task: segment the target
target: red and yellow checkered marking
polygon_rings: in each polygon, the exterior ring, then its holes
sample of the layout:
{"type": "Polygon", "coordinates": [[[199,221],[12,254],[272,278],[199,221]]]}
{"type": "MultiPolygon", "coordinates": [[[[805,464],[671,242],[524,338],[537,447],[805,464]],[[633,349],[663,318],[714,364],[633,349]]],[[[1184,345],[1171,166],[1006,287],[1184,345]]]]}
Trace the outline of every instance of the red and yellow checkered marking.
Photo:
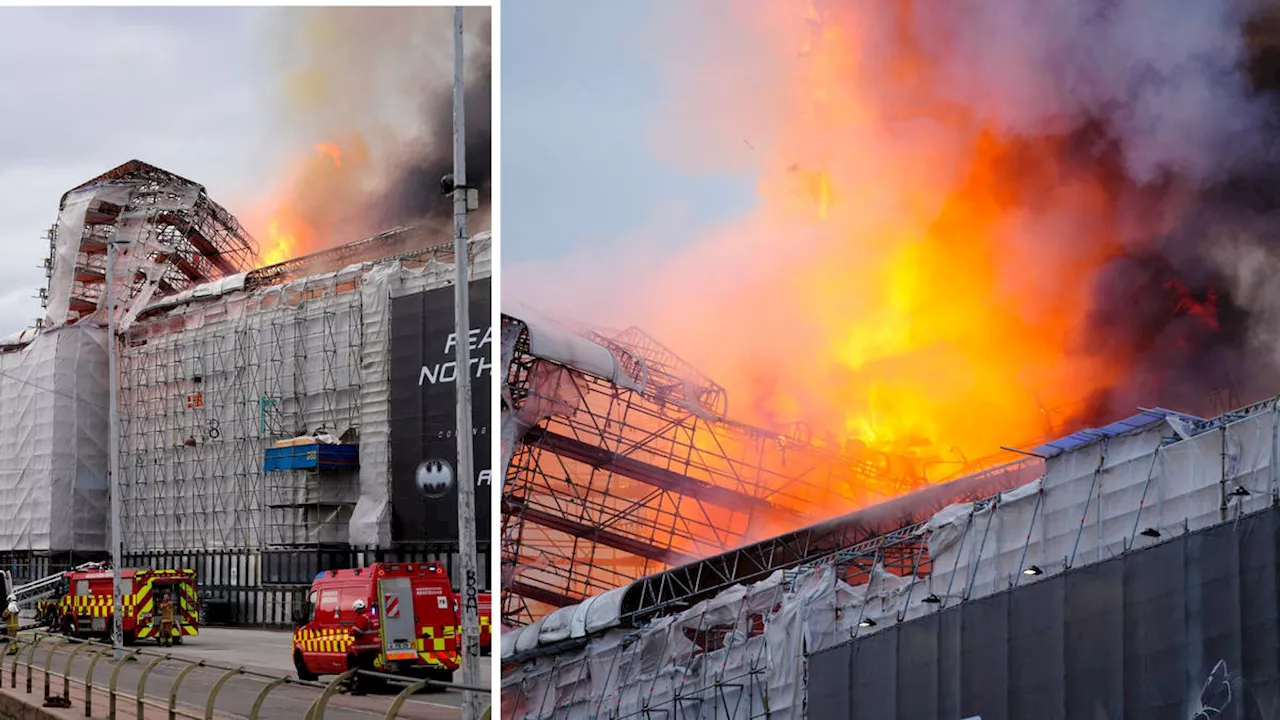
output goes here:
{"type": "Polygon", "coordinates": [[[420,629],[417,644],[417,649],[421,660],[426,664],[443,666],[454,670],[459,665],[459,655],[458,642],[462,629],[458,626],[427,626],[420,629]]]}
{"type": "Polygon", "coordinates": [[[304,652],[338,653],[345,654],[354,642],[350,630],[346,628],[328,628],[318,630],[303,628],[294,632],[294,643],[296,647],[304,652]]]}
{"type": "MultiPolygon", "coordinates": [[[[154,580],[178,577],[189,577],[194,581],[194,570],[152,570],[138,573],[135,577],[136,616],[126,605],[126,615],[136,618],[137,625],[135,633],[138,638],[143,639],[160,636],[161,610],[154,598],[154,580]]],[[[198,600],[194,582],[185,582],[177,585],[178,591],[178,602],[174,609],[174,634],[183,637],[198,635],[198,600]]]]}
{"type": "MultiPolygon", "coordinates": [[[[134,574],[134,593],[122,596],[121,602],[127,628],[130,621],[134,626],[135,637],[142,638],[158,636],[160,619],[158,610],[153,598],[153,580],[160,578],[187,577],[193,581],[178,584],[178,604],[175,608],[175,634],[182,636],[193,636],[198,634],[198,598],[194,582],[194,570],[143,570],[134,574]]],[[[85,618],[111,618],[114,603],[111,595],[85,595],[67,594],[55,603],[59,614],[85,618]]],[[[37,606],[42,611],[54,603],[50,601],[37,606]]]]}

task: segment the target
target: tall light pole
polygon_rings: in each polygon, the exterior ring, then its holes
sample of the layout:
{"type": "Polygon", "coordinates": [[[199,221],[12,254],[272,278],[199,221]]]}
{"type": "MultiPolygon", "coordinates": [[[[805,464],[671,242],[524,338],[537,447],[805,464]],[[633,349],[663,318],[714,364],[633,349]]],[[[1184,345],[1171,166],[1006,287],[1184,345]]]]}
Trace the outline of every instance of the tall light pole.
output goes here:
{"type": "Polygon", "coordinates": [[[119,493],[118,410],[117,339],[115,329],[115,305],[116,295],[114,267],[117,241],[113,236],[107,243],[105,290],[107,298],[107,312],[109,391],[108,446],[109,464],[107,481],[110,505],[111,562],[113,603],[112,622],[112,635],[115,659],[119,660],[124,656],[123,643],[121,578],[122,539],[120,498],[119,493]]]}
{"type": "MultiPolygon", "coordinates": [[[[462,634],[464,645],[462,668],[463,685],[479,687],[479,652],[478,573],[476,549],[475,504],[476,477],[473,463],[472,394],[470,371],[469,268],[467,226],[468,190],[466,185],[463,8],[454,7],[454,48],[455,74],[453,90],[453,184],[455,271],[456,395],[457,483],[458,493],[459,547],[462,575],[462,634]]],[[[477,693],[466,690],[461,708],[463,720],[476,720],[481,710],[477,693]]]]}

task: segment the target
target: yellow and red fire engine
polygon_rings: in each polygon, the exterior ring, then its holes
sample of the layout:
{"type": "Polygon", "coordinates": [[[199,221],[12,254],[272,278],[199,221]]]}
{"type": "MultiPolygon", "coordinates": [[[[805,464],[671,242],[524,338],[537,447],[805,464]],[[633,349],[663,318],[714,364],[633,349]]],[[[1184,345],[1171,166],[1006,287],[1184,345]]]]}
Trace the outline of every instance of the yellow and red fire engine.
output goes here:
{"type": "Polygon", "coordinates": [[[364,568],[325,571],[315,577],[293,636],[294,663],[299,678],[309,680],[354,669],[374,670],[405,675],[419,675],[448,682],[460,663],[458,617],[448,571],[441,563],[376,563],[364,568]]]}
{"type": "MultiPolygon", "coordinates": [[[[491,623],[491,593],[483,592],[477,594],[478,605],[480,649],[482,655],[490,655],[492,642],[491,623]]],[[[459,625],[461,628],[461,607],[462,595],[455,593],[455,611],[459,613],[459,625]]]]}
{"type": "MultiPolygon", "coordinates": [[[[158,639],[161,625],[160,606],[163,598],[168,596],[174,608],[173,641],[180,644],[184,637],[198,635],[199,609],[194,570],[125,569],[121,573],[122,628],[126,645],[142,639],[158,639]]],[[[111,632],[113,609],[113,572],[104,565],[96,568],[78,569],[63,573],[59,599],[39,602],[36,609],[41,621],[50,627],[77,637],[109,637],[111,632]]]]}

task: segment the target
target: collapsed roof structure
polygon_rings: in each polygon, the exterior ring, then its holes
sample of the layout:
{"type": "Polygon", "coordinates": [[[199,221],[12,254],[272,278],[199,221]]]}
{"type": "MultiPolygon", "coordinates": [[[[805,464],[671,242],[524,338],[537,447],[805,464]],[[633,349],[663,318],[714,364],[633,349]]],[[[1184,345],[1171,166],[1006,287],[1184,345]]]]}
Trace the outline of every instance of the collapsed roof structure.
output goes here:
{"type": "Polygon", "coordinates": [[[107,243],[118,245],[116,276],[122,279],[116,300],[125,327],[153,297],[169,295],[249,269],[258,263],[257,245],[232,214],[211,199],[203,187],[187,179],[138,160],[132,160],[68,191],[60,201],[58,222],[50,233],[50,256],[45,262],[49,285],[40,295],[47,314],[43,325],[52,328],[85,320],[104,322],[100,312],[105,298],[107,243]]]}
{"type": "Polygon", "coordinates": [[[502,448],[504,469],[502,549],[504,623],[526,624],[550,612],[664,569],[721,552],[831,516],[843,509],[873,505],[923,486],[925,475],[907,459],[873,452],[847,453],[814,443],[799,426],[781,434],[728,419],[726,392],[655,340],[636,329],[619,332],[564,326],[529,311],[502,318],[502,367],[506,369],[503,389],[502,448]]]}

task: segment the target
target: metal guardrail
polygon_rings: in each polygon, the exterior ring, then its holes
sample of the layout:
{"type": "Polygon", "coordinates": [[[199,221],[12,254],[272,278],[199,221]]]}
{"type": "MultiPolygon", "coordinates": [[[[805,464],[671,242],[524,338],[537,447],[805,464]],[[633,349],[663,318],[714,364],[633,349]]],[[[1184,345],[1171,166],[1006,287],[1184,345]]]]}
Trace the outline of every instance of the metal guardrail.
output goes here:
{"type": "Polygon", "coordinates": [[[248,712],[248,720],[258,720],[269,695],[282,685],[313,689],[319,693],[305,711],[304,720],[323,720],[330,701],[356,674],[390,684],[405,686],[391,700],[384,716],[386,720],[396,719],[410,697],[430,687],[491,693],[491,689],[368,671],[348,671],[325,683],[306,681],[287,675],[276,675],[153,651],[127,648],[122,658],[114,660],[107,689],[94,686],[94,671],[102,658],[113,654],[115,648],[110,644],[44,632],[37,632],[19,636],[0,646],[0,689],[5,688],[4,675],[8,675],[8,688],[18,690],[19,667],[25,668],[25,694],[32,694],[36,672],[43,674],[43,695],[47,707],[50,700],[60,704],[51,706],[72,707],[71,690],[73,682],[84,690],[84,717],[93,717],[94,692],[107,695],[107,718],[116,720],[120,702],[132,702],[135,710],[134,717],[143,718],[147,707],[164,709],[169,719],[212,720],[217,717],[215,703],[226,684],[235,677],[248,678],[263,683],[248,712]],[[190,673],[201,668],[222,672],[204,695],[203,710],[179,703],[180,689],[190,673]],[[147,695],[147,683],[154,670],[166,662],[186,665],[171,682],[166,702],[147,695]],[[124,692],[120,685],[121,670],[130,662],[138,661],[144,657],[152,658],[143,668],[132,694],[124,692]],[[88,667],[79,678],[73,671],[75,658],[88,657],[88,667]],[[60,674],[53,666],[55,655],[70,645],[76,646],[67,651],[60,674]],[[55,678],[61,678],[61,694],[53,694],[55,678]],[[37,660],[37,653],[44,650],[43,660],[37,660]]]}

